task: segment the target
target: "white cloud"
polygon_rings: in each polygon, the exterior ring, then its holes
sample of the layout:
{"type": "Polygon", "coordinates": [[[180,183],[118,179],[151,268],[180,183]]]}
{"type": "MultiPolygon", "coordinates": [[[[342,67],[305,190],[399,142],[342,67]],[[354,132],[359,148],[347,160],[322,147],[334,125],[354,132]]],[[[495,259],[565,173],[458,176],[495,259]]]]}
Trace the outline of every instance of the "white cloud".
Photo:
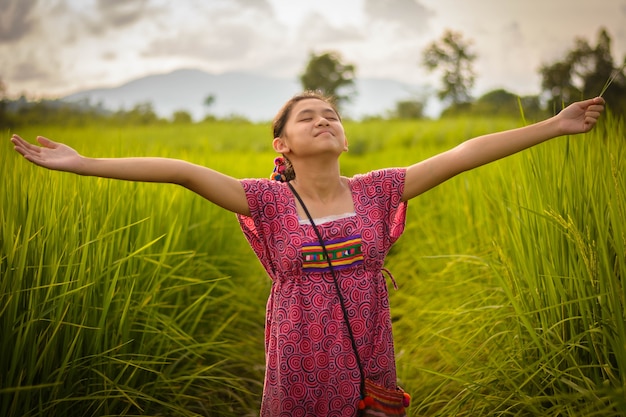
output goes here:
{"type": "Polygon", "coordinates": [[[335,45],[341,45],[348,42],[360,41],[364,40],[362,29],[350,24],[340,25],[335,25],[327,19],[324,15],[317,12],[312,12],[306,16],[297,32],[295,42],[303,47],[314,47],[318,44],[324,48],[331,48],[335,45]]]}
{"type": "Polygon", "coordinates": [[[0,43],[6,43],[19,41],[29,34],[33,29],[37,22],[34,16],[34,7],[37,0],[4,0],[0,2],[0,43]]]}
{"type": "Polygon", "coordinates": [[[371,21],[376,21],[380,20],[390,24],[397,25],[402,29],[422,33],[426,31],[428,27],[428,21],[434,14],[430,9],[424,6],[420,2],[413,0],[365,0],[365,13],[371,21]]]}
{"type": "Polygon", "coordinates": [[[465,38],[473,40],[478,56],[476,63],[478,92],[494,87],[505,87],[515,92],[528,93],[538,90],[537,70],[541,64],[561,58],[579,36],[595,42],[599,28],[606,25],[612,37],[615,59],[621,61],[626,51],[626,0],[605,0],[594,2],[583,0],[529,0],[522,2],[487,0],[460,2],[456,0],[322,0],[307,2],[288,0],[58,0],[3,0],[0,5],[0,55],[11,58],[0,61],[0,76],[12,94],[28,91],[32,95],[58,95],[89,87],[118,84],[148,73],[164,72],[183,67],[194,67],[217,72],[234,71],[260,71],[267,75],[295,78],[304,68],[309,52],[338,51],[347,62],[357,65],[357,77],[387,77],[414,84],[437,81],[420,65],[422,49],[449,28],[462,33],[465,38]]]}
{"type": "Polygon", "coordinates": [[[147,0],[97,0],[97,10],[102,17],[103,21],[103,25],[114,28],[118,28],[127,26],[137,22],[145,17],[149,9],[147,0]]]}

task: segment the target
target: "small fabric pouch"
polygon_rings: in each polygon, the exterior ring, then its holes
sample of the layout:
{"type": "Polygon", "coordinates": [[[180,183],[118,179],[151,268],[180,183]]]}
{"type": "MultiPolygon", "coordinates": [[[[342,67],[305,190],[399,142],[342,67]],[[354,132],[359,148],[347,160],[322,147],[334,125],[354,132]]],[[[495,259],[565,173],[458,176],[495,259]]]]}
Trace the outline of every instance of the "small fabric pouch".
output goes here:
{"type": "Polygon", "coordinates": [[[405,417],[406,413],[405,408],[409,406],[410,400],[410,396],[399,387],[393,390],[379,385],[366,378],[365,380],[364,397],[359,404],[359,415],[365,417],[405,417]]]}

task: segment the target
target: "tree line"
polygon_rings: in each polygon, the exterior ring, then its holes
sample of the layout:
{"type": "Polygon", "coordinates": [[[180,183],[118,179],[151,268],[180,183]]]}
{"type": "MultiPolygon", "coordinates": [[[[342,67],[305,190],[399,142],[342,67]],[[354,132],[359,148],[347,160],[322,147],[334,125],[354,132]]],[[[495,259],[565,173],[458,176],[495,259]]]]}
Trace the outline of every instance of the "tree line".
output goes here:
{"type": "MultiPolygon", "coordinates": [[[[610,36],[606,28],[600,28],[595,46],[583,38],[576,39],[573,46],[562,59],[539,67],[541,79],[540,94],[532,96],[519,96],[502,89],[493,90],[476,99],[471,94],[476,77],[473,65],[478,56],[472,49],[472,41],[465,39],[461,33],[450,30],[445,31],[441,38],[428,45],[422,52],[422,63],[426,69],[440,74],[440,84],[437,90],[437,96],[445,105],[442,116],[463,114],[482,115],[513,115],[523,113],[529,117],[540,118],[555,113],[574,101],[602,95],[613,113],[626,114],[626,77],[625,73],[626,55],[621,64],[616,64],[613,59],[610,36]]],[[[354,97],[355,66],[342,63],[339,53],[330,52],[319,55],[312,54],[301,80],[303,87],[310,89],[318,89],[335,97],[339,106],[348,102],[354,97]]],[[[398,102],[392,116],[398,118],[413,118],[422,116],[424,105],[419,99],[398,102]]]]}
{"type": "MultiPolygon", "coordinates": [[[[440,84],[435,92],[444,105],[442,117],[456,115],[522,115],[527,118],[538,119],[556,113],[571,102],[603,94],[613,114],[622,115],[626,114],[626,55],[622,64],[614,62],[611,50],[611,38],[606,28],[600,28],[595,46],[583,38],[575,39],[573,47],[558,61],[542,65],[539,69],[541,77],[540,94],[522,97],[503,89],[493,90],[475,99],[471,93],[476,77],[473,65],[478,56],[473,50],[473,41],[464,38],[461,33],[450,30],[445,31],[441,37],[427,46],[422,52],[421,61],[425,69],[440,74],[440,84]]],[[[81,103],[68,103],[61,100],[49,100],[29,101],[23,96],[15,100],[9,99],[6,94],[6,87],[0,79],[0,128],[9,128],[29,124],[51,124],[84,125],[99,121],[117,124],[192,123],[192,118],[189,112],[182,110],[175,112],[169,120],[158,117],[151,103],[139,103],[129,110],[110,111],[99,104],[81,103]]],[[[333,97],[340,108],[351,101],[358,92],[355,87],[357,67],[353,64],[345,63],[338,52],[330,51],[317,54],[311,53],[307,64],[300,77],[301,87],[306,90],[316,90],[333,97]]],[[[424,117],[425,100],[420,98],[399,101],[387,115],[373,115],[379,118],[411,119],[424,117]]],[[[208,109],[218,99],[210,93],[202,104],[208,109]]],[[[206,119],[215,120],[208,110],[206,119]]],[[[246,121],[240,117],[236,117],[237,121],[246,121]]]]}

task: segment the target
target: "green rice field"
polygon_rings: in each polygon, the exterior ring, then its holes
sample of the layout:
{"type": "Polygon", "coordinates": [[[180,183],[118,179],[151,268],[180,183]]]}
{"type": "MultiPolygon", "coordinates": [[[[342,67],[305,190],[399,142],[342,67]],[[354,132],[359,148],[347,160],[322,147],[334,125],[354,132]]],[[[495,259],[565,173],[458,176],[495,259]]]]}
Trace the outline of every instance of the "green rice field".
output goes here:
{"type": "MultiPolygon", "coordinates": [[[[240,231],[235,216],[175,185],[130,183],[48,171],[28,163],[13,151],[9,139],[14,132],[31,141],[39,134],[68,144],[89,157],[158,156],[186,159],[241,178],[269,176],[274,156],[269,124],[212,123],[134,127],[93,126],[84,128],[34,127],[4,133],[0,158],[0,417],[98,416],[254,416],[259,410],[264,367],[264,313],[271,284],[240,231]]],[[[595,130],[585,135],[563,137],[459,176],[409,202],[406,232],[389,254],[386,265],[398,282],[399,290],[390,290],[399,382],[412,396],[409,416],[626,416],[626,134],[622,120],[604,114],[595,130]]],[[[342,172],[348,176],[373,169],[411,164],[480,134],[521,126],[520,119],[469,119],[345,122],[351,152],[341,157],[342,172]]]]}

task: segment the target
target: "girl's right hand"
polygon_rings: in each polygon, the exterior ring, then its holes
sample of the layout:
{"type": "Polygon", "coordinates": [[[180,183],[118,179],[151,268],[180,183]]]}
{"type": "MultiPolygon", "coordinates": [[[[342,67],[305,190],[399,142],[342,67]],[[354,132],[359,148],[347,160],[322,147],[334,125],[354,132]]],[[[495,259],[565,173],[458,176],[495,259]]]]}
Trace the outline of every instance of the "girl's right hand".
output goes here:
{"type": "Polygon", "coordinates": [[[77,172],[82,159],[79,153],[72,148],[64,144],[52,141],[39,135],[37,139],[41,146],[34,145],[26,141],[17,135],[13,135],[11,141],[14,145],[14,149],[22,155],[27,160],[35,164],[49,169],[70,172],[77,172]]]}

